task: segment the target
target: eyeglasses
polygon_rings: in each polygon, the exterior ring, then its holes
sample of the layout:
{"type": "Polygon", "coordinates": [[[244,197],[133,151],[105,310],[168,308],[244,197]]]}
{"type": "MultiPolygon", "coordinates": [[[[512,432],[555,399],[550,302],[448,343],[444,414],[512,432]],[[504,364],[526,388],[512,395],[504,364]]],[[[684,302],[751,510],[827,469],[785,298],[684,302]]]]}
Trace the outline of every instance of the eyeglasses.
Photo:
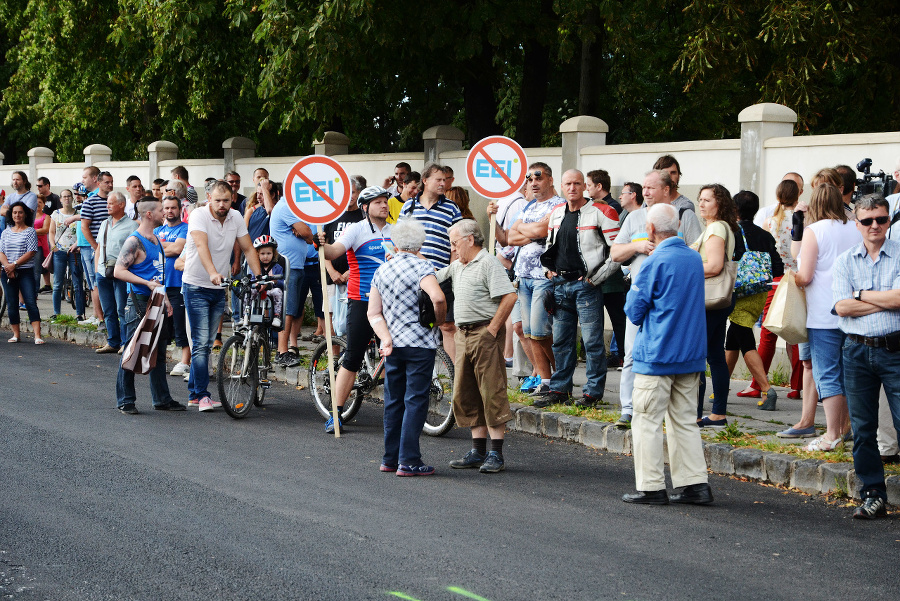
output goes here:
{"type": "Polygon", "coordinates": [[[241,180],[225,180],[229,185],[240,184],[241,182],[241,180]]]}
{"type": "Polygon", "coordinates": [[[877,216],[879,217],[860,219],[858,221],[862,226],[868,227],[872,225],[873,221],[880,225],[884,225],[888,223],[889,219],[889,216],[877,216]]]}
{"type": "Polygon", "coordinates": [[[529,182],[533,179],[538,180],[542,179],[543,175],[544,175],[542,171],[540,170],[536,170],[533,172],[531,172],[526,175],[526,178],[529,182]]]}

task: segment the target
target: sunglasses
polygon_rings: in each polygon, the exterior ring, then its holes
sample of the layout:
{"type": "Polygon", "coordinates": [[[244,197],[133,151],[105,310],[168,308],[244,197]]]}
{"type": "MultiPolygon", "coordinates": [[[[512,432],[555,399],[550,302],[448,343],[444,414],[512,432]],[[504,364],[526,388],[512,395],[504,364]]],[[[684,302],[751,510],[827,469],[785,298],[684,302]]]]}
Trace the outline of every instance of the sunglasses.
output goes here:
{"type": "Polygon", "coordinates": [[[526,177],[527,180],[530,181],[533,179],[538,180],[542,179],[544,173],[540,170],[535,170],[535,171],[527,174],[526,177]]]}
{"type": "Polygon", "coordinates": [[[858,220],[861,225],[868,227],[872,225],[873,221],[880,225],[884,225],[887,224],[890,218],[887,216],[877,216],[879,217],[860,219],[858,220]]]}

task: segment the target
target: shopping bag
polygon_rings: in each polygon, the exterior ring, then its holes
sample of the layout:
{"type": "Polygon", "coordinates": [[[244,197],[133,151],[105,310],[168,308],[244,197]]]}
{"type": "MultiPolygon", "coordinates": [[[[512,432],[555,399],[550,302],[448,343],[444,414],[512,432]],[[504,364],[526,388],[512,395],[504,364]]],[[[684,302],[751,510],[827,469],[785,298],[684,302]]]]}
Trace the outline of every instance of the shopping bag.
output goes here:
{"type": "Polygon", "coordinates": [[[808,335],[806,326],[807,310],[805,291],[799,288],[796,283],[793,271],[787,269],[777,287],[763,324],[766,329],[780,337],[790,344],[804,343],[808,341],[808,335]]]}

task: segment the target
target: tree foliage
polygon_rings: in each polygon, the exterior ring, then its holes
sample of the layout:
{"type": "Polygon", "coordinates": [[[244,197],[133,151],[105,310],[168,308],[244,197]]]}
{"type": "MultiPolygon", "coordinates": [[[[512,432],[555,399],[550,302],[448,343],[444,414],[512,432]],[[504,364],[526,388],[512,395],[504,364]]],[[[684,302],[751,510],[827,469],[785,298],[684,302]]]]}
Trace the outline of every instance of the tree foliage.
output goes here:
{"type": "Polygon", "coordinates": [[[876,1],[652,0],[461,0],[454,2],[339,0],[6,0],[0,4],[0,147],[10,160],[24,161],[24,151],[37,144],[53,147],[59,160],[80,160],[83,147],[98,142],[112,146],[116,159],[142,158],[150,141],[165,139],[178,143],[182,156],[217,156],[223,139],[240,134],[257,140],[261,154],[307,153],[314,138],[328,128],[346,132],[357,151],[378,152],[421,149],[421,132],[434,124],[449,123],[461,128],[471,143],[488,134],[505,133],[527,146],[557,143],[559,122],[577,114],[593,114],[608,121],[612,143],[732,137],[738,134],[737,112],[756,102],[780,102],[798,111],[800,132],[823,133],[900,129],[896,97],[900,51],[897,36],[900,7],[876,1]]]}

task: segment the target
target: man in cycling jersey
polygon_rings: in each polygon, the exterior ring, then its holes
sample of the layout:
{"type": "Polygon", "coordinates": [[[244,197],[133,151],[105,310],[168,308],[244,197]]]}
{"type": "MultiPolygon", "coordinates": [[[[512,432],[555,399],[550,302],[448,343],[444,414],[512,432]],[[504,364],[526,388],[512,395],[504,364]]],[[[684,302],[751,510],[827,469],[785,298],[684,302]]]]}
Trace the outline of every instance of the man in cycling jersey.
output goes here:
{"type": "MultiPolygon", "coordinates": [[[[317,235],[318,242],[324,250],[325,260],[333,261],[346,253],[349,266],[350,276],[347,287],[348,301],[347,323],[346,327],[347,348],[335,380],[335,389],[332,395],[333,402],[337,402],[340,414],[351,391],[373,332],[367,317],[369,289],[376,269],[384,263],[393,246],[390,237],[390,226],[387,222],[389,192],[380,186],[369,186],[360,193],[358,203],[367,213],[366,219],[353,224],[332,244],[326,244],[326,235],[321,229],[317,235]]],[[[334,433],[333,416],[326,422],[326,433],[334,433]]]]}

